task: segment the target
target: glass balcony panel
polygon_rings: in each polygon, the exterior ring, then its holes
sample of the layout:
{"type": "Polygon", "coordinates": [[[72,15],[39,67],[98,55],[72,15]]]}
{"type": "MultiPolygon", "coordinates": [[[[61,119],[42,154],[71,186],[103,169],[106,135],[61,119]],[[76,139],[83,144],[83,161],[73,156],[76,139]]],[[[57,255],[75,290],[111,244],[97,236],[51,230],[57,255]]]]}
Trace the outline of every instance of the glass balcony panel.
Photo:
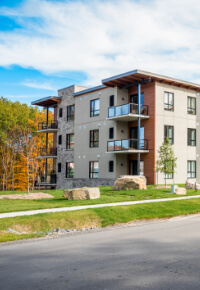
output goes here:
{"type": "Polygon", "coordinates": [[[130,113],[133,114],[138,114],[138,105],[136,104],[131,103],[130,106],[130,113]]]}
{"type": "Polygon", "coordinates": [[[114,151],[114,141],[109,141],[108,144],[108,151],[114,151]]]}
{"type": "Polygon", "coordinates": [[[129,104],[126,104],[122,106],[122,115],[126,115],[129,114],[129,104]]]}
{"type": "Polygon", "coordinates": [[[122,149],[120,150],[129,150],[129,140],[128,139],[126,140],[122,140],[122,149]]]}
{"type": "Polygon", "coordinates": [[[122,106],[119,106],[115,107],[115,116],[121,116],[122,114],[122,106]]]}
{"type": "Polygon", "coordinates": [[[122,142],[120,139],[119,141],[115,141],[115,151],[119,151],[122,150],[122,142]]]}
{"type": "Polygon", "coordinates": [[[109,110],[109,116],[108,117],[110,118],[115,116],[115,107],[110,107],[109,110]]]}

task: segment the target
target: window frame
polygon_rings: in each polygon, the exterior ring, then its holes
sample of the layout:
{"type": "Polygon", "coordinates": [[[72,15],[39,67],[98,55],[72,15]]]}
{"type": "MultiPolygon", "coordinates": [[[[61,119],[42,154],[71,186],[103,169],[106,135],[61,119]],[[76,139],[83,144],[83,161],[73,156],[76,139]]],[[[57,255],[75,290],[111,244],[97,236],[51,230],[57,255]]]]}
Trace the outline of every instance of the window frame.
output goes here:
{"type": "Polygon", "coordinates": [[[99,129],[94,129],[96,130],[90,130],[90,140],[89,147],[92,148],[98,148],[99,146],[99,129]],[[95,131],[98,131],[98,140],[96,140],[94,139],[95,135],[95,131]],[[93,131],[93,135],[92,133],[93,131]]]}
{"type": "Polygon", "coordinates": [[[74,162],[66,162],[66,168],[65,177],[68,178],[74,178],[74,162]],[[70,174],[70,170],[71,170],[70,164],[73,164],[73,174],[70,174]]]}
{"type": "Polygon", "coordinates": [[[62,135],[58,135],[58,145],[62,145],[62,135]]]}
{"type": "Polygon", "coordinates": [[[66,134],[66,150],[74,150],[74,139],[72,142],[70,139],[73,135],[73,140],[74,138],[74,133],[69,133],[71,134],[66,134]],[[70,145],[73,144],[73,146],[70,145]]]}
{"type": "Polygon", "coordinates": [[[109,139],[114,139],[114,127],[110,127],[109,130],[109,139]]]}
{"type": "Polygon", "coordinates": [[[58,163],[58,171],[56,172],[61,173],[62,163],[58,163]]]}
{"type": "Polygon", "coordinates": [[[110,172],[114,172],[114,162],[115,161],[111,160],[109,162],[109,170],[108,171],[110,172]]]}
{"type": "Polygon", "coordinates": [[[188,146],[192,146],[192,147],[196,146],[196,129],[194,128],[188,128],[187,131],[187,144],[188,146]],[[195,139],[191,139],[191,131],[194,130],[195,134],[195,139]],[[195,142],[194,143],[194,144],[191,143],[195,142]]]}
{"type": "Polygon", "coordinates": [[[100,115],[100,99],[98,98],[96,99],[90,100],[90,117],[95,117],[100,115]],[[99,101],[99,109],[97,110],[94,109],[92,104],[96,102],[94,101],[99,101]],[[94,113],[97,112],[99,113],[94,113]]]}
{"type": "Polygon", "coordinates": [[[174,143],[174,126],[168,125],[164,125],[164,140],[165,142],[165,140],[168,136],[169,141],[169,144],[173,145],[174,143]],[[168,134],[166,135],[165,133],[168,132],[167,127],[169,129],[170,126],[172,129],[172,138],[169,137],[168,135],[170,134],[168,134]]]}
{"type": "Polygon", "coordinates": [[[63,114],[63,108],[59,108],[59,118],[61,118],[63,114]]]}
{"type": "Polygon", "coordinates": [[[196,115],[196,99],[197,98],[188,96],[187,99],[187,114],[194,115],[196,115]],[[190,100],[195,100],[195,107],[193,107],[195,108],[191,107],[191,104],[190,100]],[[188,106],[188,105],[188,100],[190,104],[190,106],[188,106]]]}
{"type": "Polygon", "coordinates": [[[75,113],[75,105],[71,105],[67,106],[67,121],[74,121],[75,113]],[[73,107],[73,111],[72,109],[73,107]]]}
{"type": "Polygon", "coordinates": [[[99,177],[99,161],[90,161],[89,164],[89,178],[92,179],[98,179],[99,177]],[[94,169],[94,163],[98,163],[98,172],[95,172],[94,169]],[[97,177],[94,177],[94,175],[96,175],[97,173],[97,177]],[[93,170],[93,171],[90,170],[93,168],[93,170]],[[92,168],[92,165],[93,163],[93,167],[92,168]]]}
{"type": "Polygon", "coordinates": [[[187,178],[192,179],[192,178],[196,178],[196,161],[194,160],[188,160],[187,162],[187,178]],[[191,170],[192,165],[191,167],[191,165],[193,161],[195,165],[195,171],[190,171],[188,171],[188,162],[190,165],[190,170],[191,170]],[[194,173],[194,176],[188,176],[189,175],[193,175],[194,173]]]}
{"type": "Polygon", "coordinates": [[[166,92],[165,90],[164,95],[164,110],[168,111],[172,111],[173,113],[174,109],[174,93],[170,92],[166,92]],[[172,95],[172,105],[169,101],[169,96],[172,95]],[[167,96],[168,101],[166,104],[165,99],[166,93],[168,97],[167,96]],[[171,109],[170,107],[171,105],[171,109]]]}

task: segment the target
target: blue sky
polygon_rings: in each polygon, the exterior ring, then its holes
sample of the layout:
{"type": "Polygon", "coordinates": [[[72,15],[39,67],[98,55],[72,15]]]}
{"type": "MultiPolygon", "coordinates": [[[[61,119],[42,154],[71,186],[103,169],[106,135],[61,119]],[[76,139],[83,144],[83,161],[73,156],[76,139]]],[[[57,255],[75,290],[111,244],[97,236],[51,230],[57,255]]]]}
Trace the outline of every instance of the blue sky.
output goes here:
{"type": "Polygon", "coordinates": [[[169,0],[126,0],[122,1],[116,0],[73,1],[35,0],[20,1],[12,0],[0,0],[0,95],[14,101],[16,100],[30,104],[31,101],[51,95],[56,95],[58,89],[74,84],[89,86],[99,85],[104,78],[138,68],[186,80],[200,83],[200,40],[198,36],[200,27],[200,4],[198,0],[169,0]]]}

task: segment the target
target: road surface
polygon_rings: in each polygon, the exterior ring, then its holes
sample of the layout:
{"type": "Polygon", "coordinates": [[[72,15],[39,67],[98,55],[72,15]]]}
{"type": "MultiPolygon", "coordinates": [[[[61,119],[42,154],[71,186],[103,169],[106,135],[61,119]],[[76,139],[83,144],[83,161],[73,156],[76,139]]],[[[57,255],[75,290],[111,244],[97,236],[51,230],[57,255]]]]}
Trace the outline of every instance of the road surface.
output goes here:
{"type": "Polygon", "coordinates": [[[39,240],[9,244],[0,246],[0,290],[40,290],[53,289],[99,290],[122,289],[150,289],[154,290],[171,289],[181,290],[188,289],[193,290],[200,289],[200,215],[194,215],[195,216],[182,217],[159,221],[149,222],[144,223],[140,222],[134,223],[130,226],[111,227],[109,229],[73,235],[64,235],[57,238],[47,238],[39,240]]]}

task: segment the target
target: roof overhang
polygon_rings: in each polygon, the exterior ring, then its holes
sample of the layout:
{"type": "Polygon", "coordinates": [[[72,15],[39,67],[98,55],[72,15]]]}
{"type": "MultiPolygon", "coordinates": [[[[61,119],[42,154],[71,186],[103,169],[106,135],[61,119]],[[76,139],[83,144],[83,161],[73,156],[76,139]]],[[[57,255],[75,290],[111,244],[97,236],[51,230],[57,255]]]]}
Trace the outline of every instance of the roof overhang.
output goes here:
{"type": "Polygon", "coordinates": [[[143,82],[148,79],[151,79],[151,82],[158,82],[176,86],[181,87],[188,89],[194,90],[200,92],[200,85],[194,83],[181,80],[174,78],[161,75],[152,73],[150,72],[139,70],[134,70],[102,80],[102,82],[105,86],[110,87],[114,87],[116,86],[121,87],[125,86],[130,87],[128,85],[132,83],[137,83],[143,82]]]}
{"type": "Polygon", "coordinates": [[[60,97],[52,96],[48,96],[50,97],[43,98],[35,101],[31,103],[31,105],[35,105],[45,107],[53,107],[57,105],[57,103],[61,102],[61,98],[60,97]]]}

